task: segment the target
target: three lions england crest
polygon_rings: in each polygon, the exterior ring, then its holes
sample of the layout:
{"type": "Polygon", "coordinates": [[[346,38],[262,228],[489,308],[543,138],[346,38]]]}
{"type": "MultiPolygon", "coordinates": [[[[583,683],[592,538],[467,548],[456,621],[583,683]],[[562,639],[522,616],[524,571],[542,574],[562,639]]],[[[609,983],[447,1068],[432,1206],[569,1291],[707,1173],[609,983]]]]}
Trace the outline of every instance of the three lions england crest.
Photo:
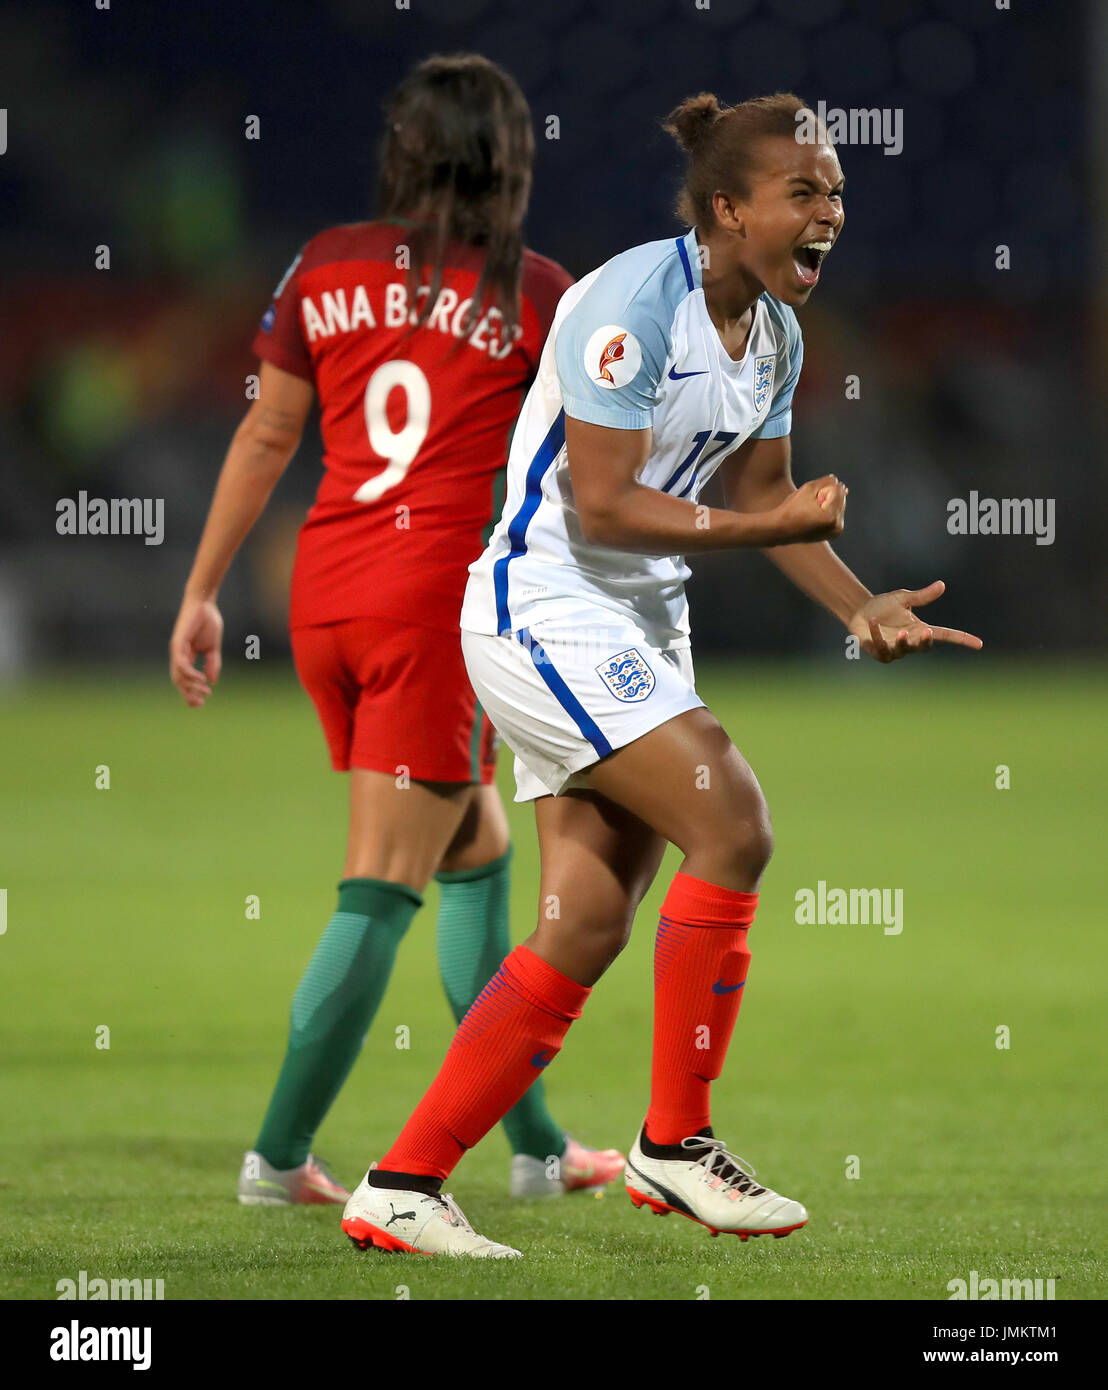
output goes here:
{"type": "Polygon", "coordinates": [[[755,411],[760,413],[767,401],[773,382],[776,358],[773,354],[756,357],[754,367],[754,377],[753,400],[755,411]]]}
{"type": "Polygon", "coordinates": [[[632,648],[606,659],[594,669],[616,698],[628,702],[641,702],[649,696],[655,685],[655,675],[637,649],[632,648]]]}

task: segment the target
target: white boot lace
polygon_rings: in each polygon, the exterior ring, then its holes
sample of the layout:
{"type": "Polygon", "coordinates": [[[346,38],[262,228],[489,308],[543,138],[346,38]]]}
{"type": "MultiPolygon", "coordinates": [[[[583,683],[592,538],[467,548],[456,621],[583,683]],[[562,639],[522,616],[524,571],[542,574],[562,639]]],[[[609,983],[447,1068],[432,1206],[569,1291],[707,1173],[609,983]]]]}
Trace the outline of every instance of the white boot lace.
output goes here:
{"type": "Polygon", "coordinates": [[[682,1140],[681,1148],[701,1151],[689,1157],[703,1167],[710,1178],[719,1178],[723,1184],[747,1196],[762,1195],[767,1190],[753,1181],[757,1171],[743,1159],[729,1152],[721,1139],[702,1136],[689,1136],[682,1140]]]}

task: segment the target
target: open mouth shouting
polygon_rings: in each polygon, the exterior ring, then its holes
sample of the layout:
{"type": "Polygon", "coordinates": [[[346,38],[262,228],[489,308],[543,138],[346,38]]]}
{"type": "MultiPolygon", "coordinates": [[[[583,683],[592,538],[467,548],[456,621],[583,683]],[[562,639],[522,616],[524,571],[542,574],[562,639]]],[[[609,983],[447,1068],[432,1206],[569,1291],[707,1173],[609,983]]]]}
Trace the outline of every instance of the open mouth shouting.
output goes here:
{"type": "Polygon", "coordinates": [[[793,254],[793,262],[798,280],[803,288],[810,289],[818,282],[822,260],[830,250],[833,244],[830,239],[820,241],[809,241],[795,248],[793,254]]]}

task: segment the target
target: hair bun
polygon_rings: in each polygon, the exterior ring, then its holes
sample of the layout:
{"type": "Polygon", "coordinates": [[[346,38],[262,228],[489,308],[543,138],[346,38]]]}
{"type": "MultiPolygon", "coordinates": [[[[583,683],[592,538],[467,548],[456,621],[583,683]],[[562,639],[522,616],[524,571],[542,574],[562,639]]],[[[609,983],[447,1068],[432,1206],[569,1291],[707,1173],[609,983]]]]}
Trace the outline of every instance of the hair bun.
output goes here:
{"type": "Polygon", "coordinates": [[[723,112],[717,97],[713,94],[704,92],[688,98],[671,112],[663,123],[663,128],[674,137],[680,146],[688,153],[693,153],[723,112]]]}

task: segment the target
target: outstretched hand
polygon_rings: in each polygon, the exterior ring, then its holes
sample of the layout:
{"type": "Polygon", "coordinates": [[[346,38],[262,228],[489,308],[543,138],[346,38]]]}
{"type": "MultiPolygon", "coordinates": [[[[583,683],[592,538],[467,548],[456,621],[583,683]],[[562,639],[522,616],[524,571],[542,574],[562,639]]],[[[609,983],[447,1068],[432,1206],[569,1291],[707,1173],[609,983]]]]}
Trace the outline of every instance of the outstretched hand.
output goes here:
{"type": "Polygon", "coordinates": [[[848,623],[848,630],[860,640],[862,650],[879,662],[886,663],[916,652],[930,649],[935,642],[942,642],[980,651],[983,645],[981,639],[963,631],[927,624],[915,615],[912,609],[932,602],[945,592],[944,581],[936,581],[921,590],[900,589],[872,596],[856,612],[848,623]]]}

